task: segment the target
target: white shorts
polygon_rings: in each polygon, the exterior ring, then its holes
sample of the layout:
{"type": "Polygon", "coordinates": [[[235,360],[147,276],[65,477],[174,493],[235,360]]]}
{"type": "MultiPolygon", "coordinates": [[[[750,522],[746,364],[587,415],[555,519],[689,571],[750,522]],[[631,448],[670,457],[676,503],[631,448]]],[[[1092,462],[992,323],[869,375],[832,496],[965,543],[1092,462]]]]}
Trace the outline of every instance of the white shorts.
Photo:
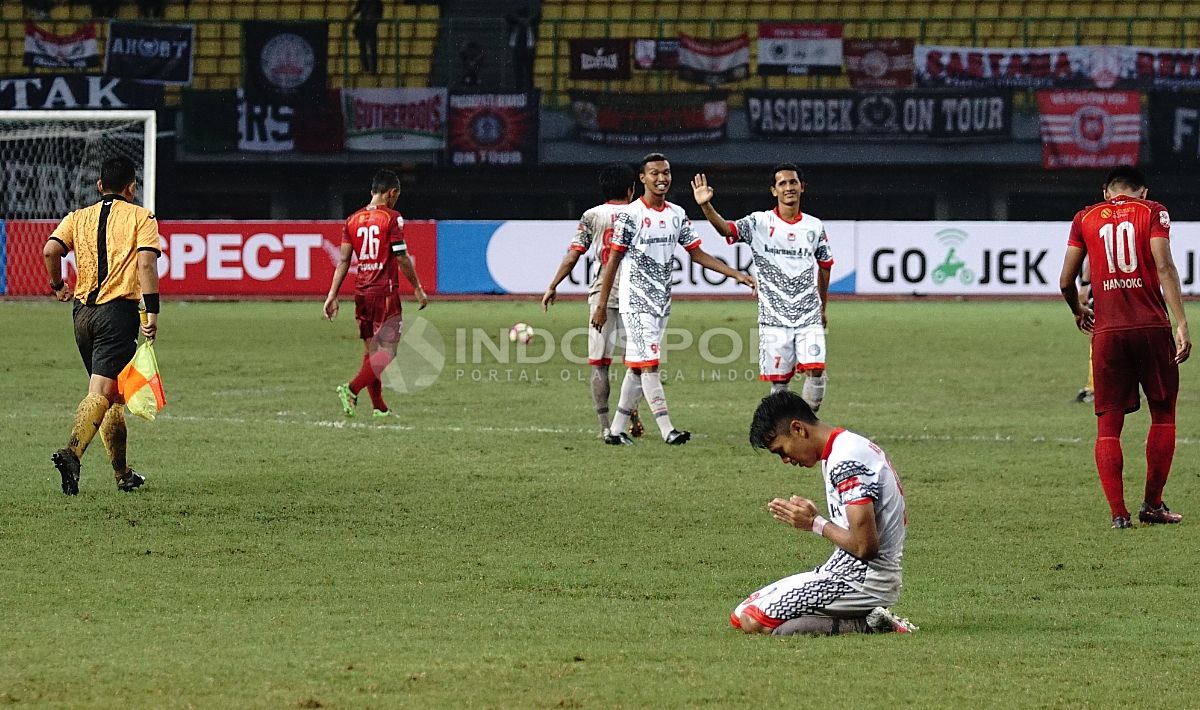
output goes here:
{"type": "Polygon", "coordinates": [[[789,576],[763,588],[743,600],[731,613],[731,623],[736,628],[741,628],[740,615],[746,615],[768,629],[774,629],[786,621],[802,616],[820,616],[840,618],[855,618],[865,616],[877,606],[889,606],[882,601],[852,587],[839,577],[818,569],[789,576]]]}
{"type": "MultiPolygon", "coordinates": [[[[603,328],[598,331],[594,328],[589,326],[588,353],[588,361],[590,365],[611,365],[616,346],[624,340],[624,331],[618,309],[610,307],[607,311],[607,319],[603,328]]],[[[595,305],[598,300],[599,294],[590,294],[588,301],[588,309],[589,317],[595,310],[595,305]]]]}
{"type": "Polygon", "coordinates": [[[626,367],[636,368],[658,366],[660,362],[660,351],[668,317],[642,313],[621,313],[627,339],[624,360],[626,367]]]}
{"type": "Polygon", "coordinates": [[[760,380],[775,382],[788,381],[796,374],[825,368],[826,351],[825,330],[820,326],[813,326],[802,328],[793,328],[764,325],[759,325],[760,349],[760,380]]]}

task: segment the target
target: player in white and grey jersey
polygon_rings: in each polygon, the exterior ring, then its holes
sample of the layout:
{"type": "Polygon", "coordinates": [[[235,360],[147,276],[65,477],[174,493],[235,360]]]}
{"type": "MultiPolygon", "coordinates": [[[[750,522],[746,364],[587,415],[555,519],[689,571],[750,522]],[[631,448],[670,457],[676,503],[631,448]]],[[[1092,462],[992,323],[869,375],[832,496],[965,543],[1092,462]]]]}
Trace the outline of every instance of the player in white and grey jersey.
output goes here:
{"type": "Polygon", "coordinates": [[[803,174],[794,164],[781,164],[774,168],[771,192],[777,199],[777,206],[772,211],[756,212],[734,222],[726,222],[712,204],[713,190],[704,174],[696,175],[692,183],[694,197],[710,222],[731,244],[741,242],[751,247],[759,285],[760,379],[771,382],[772,392],[787,388],[794,374],[806,374],[803,396],[815,412],[821,407],[826,387],[825,367],[826,353],[825,333],[827,296],[833,258],[822,220],[800,212],[800,200],[806,186],[803,174]]]}
{"type": "MultiPolygon", "coordinates": [[[[609,257],[614,225],[619,214],[628,207],[634,193],[635,175],[631,167],[623,162],[604,166],[600,173],[599,180],[601,191],[606,201],[585,211],[578,223],[575,234],[561,263],[542,299],[544,311],[556,300],[558,286],[570,273],[582,255],[591,251],[594,257],[594,270],[590,277],[588,308],[589,317],[598,302],[603,265],[609,257]]],[[[610,393],[609,370],[616,345],[623,337],[617,312],[618,300],[613,293],[607,305],[610,315],[609,323],[600,331],[589,328],[588,359],[592,369],[591,386],[595,410],[599,421],[601,437],[609,435],[609,397],[610,393]]],[[[645,431],[635,408],[631,414],[630,433],[636,438],[645,431]]]]}
{"type": "Polygon", "coordinates": [[[759,590],[739,604],[730,615],[732,625],[748,633],[799,633],[826,634],[849,630],[910,631],[916,628],[887,609],[898,600],[902,584],[901,566],[907,521],[904,491],[893,464],[880,447],[862,436],[818,420],[801,396],[782,390],[763,399],[755,412],[750,431],[750,444],[778,455],[783,463],[808,467],[820,463],[830,519],[823,518],[812,501],[798,496],[772,499],[767,508],[775,519],[798,529],[811,531],[836,545],[829,560],[812,571],[792,575],[759,590]]]}
{"type": "Polygon", "coordinates": [[[671,266],[676,244],[685,247],[695,263],[754,288],[754,278],[733,269],[700,249],[700,241],[682,208],[664,199],[671,186],[670,164],[662,154],[652,153],[642,159],[639,177],[645,193],[620,215],[615,226],[610,257],[604,268],[599,301],[593,309],[592,326],[601,331],[608,321],[609,311],[605,303],[611,295],[618,268],[620,272],[619,311],[627,336],[625,363],[628,369],[622,385],[617,414],[613,418],[605,443],[614,445],[633,444],[622,430],[643,391],[666,443],[676,445],[687,443],[690,432],[675,429],[670,419],[659,372],[660,350],[671,303],[671,266]]]}

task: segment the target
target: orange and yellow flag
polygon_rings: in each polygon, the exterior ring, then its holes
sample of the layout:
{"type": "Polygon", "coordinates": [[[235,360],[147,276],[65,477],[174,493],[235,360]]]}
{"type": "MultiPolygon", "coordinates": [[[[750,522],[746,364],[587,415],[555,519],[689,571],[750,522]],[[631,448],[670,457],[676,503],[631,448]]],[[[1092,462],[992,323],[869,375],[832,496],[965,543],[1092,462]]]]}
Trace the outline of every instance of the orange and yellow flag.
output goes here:
{"type": "Polygon", "coordinates": [[[166,402],[152,340],[145,340],[138,347],[132,360],[118,376],[118,389],[124,399],[130,413],[153,421],[157,412],[165,406],[166,402]]]}

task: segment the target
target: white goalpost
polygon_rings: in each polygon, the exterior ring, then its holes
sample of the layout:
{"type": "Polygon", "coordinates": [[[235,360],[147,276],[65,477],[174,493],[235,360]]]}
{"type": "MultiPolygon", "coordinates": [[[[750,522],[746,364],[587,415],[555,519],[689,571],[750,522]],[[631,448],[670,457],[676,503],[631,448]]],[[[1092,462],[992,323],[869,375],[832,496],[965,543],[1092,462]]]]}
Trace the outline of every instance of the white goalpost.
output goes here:
{"type": "Polygon", "coordinates": [[[44,270],[40,258],[41,249],[54,224],[69,212],[97,202],[99,194],[96,188],[101,163],[118,155],[130,159],[136,165],[137,202],[154,212],[156,192],[156,113],[151,110],[87,110],[27,111],[0,111],[0,295],[44,295],[44,270]]]}

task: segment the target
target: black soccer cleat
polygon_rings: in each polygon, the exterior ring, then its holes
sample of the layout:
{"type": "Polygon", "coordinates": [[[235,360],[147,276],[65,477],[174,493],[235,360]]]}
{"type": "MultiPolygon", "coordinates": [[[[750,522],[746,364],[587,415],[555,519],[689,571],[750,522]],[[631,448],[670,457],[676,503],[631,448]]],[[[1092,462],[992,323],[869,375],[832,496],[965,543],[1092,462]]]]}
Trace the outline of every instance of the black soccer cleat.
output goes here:
{"type": "Polygon", "coordinates": [[[1155,509],[1144,503],[1138,515],[1139,520],[1143,523],[1148,524],[1176,524],[1181,522],[1182,518],[1181,514],[1172,513],[1164,503],[1155,509]]]}
{"type": "Polygon", "coordinates": [[[690,441],[691,433],[687,431],[673,430],[666,436],[665,443],[669,445],[682,445],[690,441]]]}
{"type": "Polygon", "coordinates": [[[81,471],[80,460],[68,449],[64,448],[53,453],[51,459],[60,474],[62,492],[67,495],[77,495],[81,471]]]}
{"type": "Polygon", "coordinates": [[[1115,516],[1112,520],[1111,529],[1128,529],[1133,527],[1129,518],[1121,516],[1115,516]]]}
{"type": "Polygon", "coordinates": [[[119,490],[123,492],[129,492],[139,487],[145,483],[145,478],[134,470],[130,469],[122,478],[118,479],[116,483],[119,490]]]}
{"type": "Polygon", "coordinates": [[[604,443],[607,445],[622,446],[630,446],[634,445],[634,441],[624,432],[620,432],[616,434],[609,434],[604,437],[604,443]]]}

